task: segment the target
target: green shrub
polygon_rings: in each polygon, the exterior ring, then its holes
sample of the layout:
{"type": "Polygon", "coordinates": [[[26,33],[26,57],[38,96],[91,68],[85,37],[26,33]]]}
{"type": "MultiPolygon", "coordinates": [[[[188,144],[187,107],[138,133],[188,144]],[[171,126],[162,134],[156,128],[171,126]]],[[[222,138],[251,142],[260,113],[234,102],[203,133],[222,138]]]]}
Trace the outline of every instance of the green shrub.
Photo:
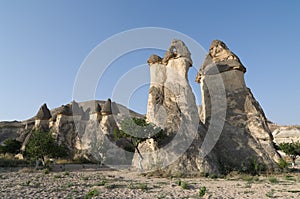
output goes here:
{"type": "Polygon", "coordinates": [[[145,190],[147,190],[148,189],[147,184],[143,183],[139,183],[138,185],[138,189],[145,190]]]}
{"type": "Polygon", "coordinates": [[[279,182],[276,177],[269,177],[269,182],[275,184],[279,182]]]}
{"type": "Polygon", "coordinates": [[[95,196],[98,196],[99,195],[99,191],[96,189],[94,189],[90,191],[85,195],[84,199],[85,198],[86,199],[90,199],[95,196]]]}
{"type": "Polygon", "coordinates": [[[293,176],[287,175],[285,177],[286,180],[293,181],[297,181],[293,176]]]}
{"type": "Polygon", "coordinates": [[[27,180],[25,183],[26,186],[29,186],[31,182],[30,180],[27,180]]]}
{"type": "Polygon", "coordinates": [[[97,186],[105,186],[106,182],[107,183],[106,179],[102,179],[98,184],[97,182],[97,186]]]}
{"type": "Polygon", "coordinates": [[[282,169],[283,169],[287,168],[288,164],[287,163],[284,159],[281,158],[278,164],[278,166],[282,169]]]}
{"type": "Polygon", "coordinates": [[[109,189],[113,189],[117,187],[116,184],[108,184],[110,185],[106,185],[105,188],[109,189]]]}
{"type": "Polygon", "coordinates": [[[56,158],[61,157],[65,157],[69,155],[68,150],[64,148],[64,147],[57,144],[52,136],[51,132],[44,132],[36,130],[37,131],[32,131],[31,134],[30,138],[26,146],[25,153],[24,152],[25,157],[35,159],[42,159],[44,162],[46,156],[56,158]]]}
{"type": "Polygon", "coordinates": [[[187,182],[183,181],[182,180],[180,185],[182,189],[188,189],[189,188],[189,184],[187,182]]]}
{"type": "Polygon", "coordinates": [[[274,198],[274,189],[270,190],[272,191],[266,193],[266,196],[270,198],[274,198]]]}
{"type": "Polygon", "coordinates": [[[289,156],[292,161],[293,165],[295,165],[295,162],[298,156],[300,156],[300,142],[298,141],[299,142],[285,143],[280,143],[279,146],[280,150],[282,150],[285,154],[289,156]]]}
{"type": "Polygon", "coordinates": [[[49,168],[47,168],[44,170],[44,174],[49,174],[50,172],[49,168]]]}
{"type": "Polygon", "coordinates": [[[63,177],[59,174],[55,174],[57,175],[54,175],[54,178],[58,179],[56,178],[61,178],[63,177]]]}
{"type": "Polygon", "coordinates": [[[204,186],[200,188],[199,191],[199,196],[202,197],[205,195],[206,191],[206,187],[204,186]]]}
{"type": "Polygon", "coordinates": [[[22,143],[14,139],[10,138],[6,139],[3,143],[3,146],[0,145],[0,153],[5,154],[5,153],[16,154],[20,152],[20,149],[22,145],[22,143]]]}
{"type": "Polygon", "coordinates": [[[67,176],[71,174],[67,171],[65,171],[64,174],[64,176],[67,176]]]}
{"type": "Polygon", "coordinates": [[[175,185],[181,186],[181,181],[182,183],[181,179],[178,179],[175,183],[177,184],[175,185]]]}
{"type": "Polygon", "coordinates": [[[81,178],[85,181],[89,180],[89,177],[87,176],[85,176],[81,178]]]}

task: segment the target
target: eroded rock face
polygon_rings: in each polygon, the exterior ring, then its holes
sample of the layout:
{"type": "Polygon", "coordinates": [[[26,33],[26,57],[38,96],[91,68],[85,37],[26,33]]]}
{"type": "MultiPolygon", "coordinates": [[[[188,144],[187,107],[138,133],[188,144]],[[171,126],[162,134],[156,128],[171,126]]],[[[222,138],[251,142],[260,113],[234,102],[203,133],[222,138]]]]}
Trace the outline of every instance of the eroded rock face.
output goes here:
{"type": "Polygon", "coordinates": [[[284,143],[290,143],[299,141],[300,143],[300,126],[292,125],[294,126],[282,126],[273,124],[272,134],[274,138],[274,142],[277,144],[284,143]]]}
{"type": "MultiPolygon", "coordinates": [[[[123,119],[128,116],[121,113],[122,112],[126,112],[127,108],[110,100],[104,101],[100,101],[96,100],[84,102],[77,102],[73,101],[70,103],[54,109],[49,110],[46,105],[42,105],[38,112],[37,117],[21,122],[0,122],[0,144],[7,138],[12,138],[22,142],[21,152],[26,150],[26,145],[30,139],[32,130],[51,131],[53,136],[58,144],[67,147],[70,151],[73,158],[84,157],[92,161],[106,163],[110,165],[131,165],[132,155],[117,145],[116,140],[111,139],[115,128],[120,128],[118,126],[123,119]]],[[[132,117],[143,117],[141,115],[129,110],[132,117]]]]}
{"type": "Polygon", "coordinates": [[[232,52],[228,48],[225,43],[219,40],[214,40],[211,45],[209,51],[209,52],[204,61],[198,73],[196,78],[196,82],[200,83],[202,75],[209,74],[211,75],[220,73],[231,70],[238,70],[243,72],[244,73],[246,72],[246,68],[243,65],[238,57],[232,52]],[[214,63],[219,63],[216,65],[212,64],[214,63]],[[216,66],[218,70],[215,69],[216,66]]]}
{"type": "Polygon", "coordinates": [[[201,138],[204,134],[197,132],[205,129],[199,130],[199,117],[194,95],[188,81],[187,74],[192,62],[189,51],[183,42],[179,40],[173,40],[163,59],[155,55],[150,56],[149,61],[151,79],[149,92],[147,112],[147,120],[164,129],[171,138],[167,144],[163,145],[159,144],[154,139],[149,139],[139,145],[139,149],[141,156],[135,152],[133,160],[133,165],[137,168],[147,171],[163,168],[164,172],[170,174],[180,173],[186,175],[201,174],[199,172],[218,173],[218,164],[212,155],[210,155],[204,158],[200,155],[202,139],[201,138]]]}
{"type": "MultiPolygon", "coordinates": [[[[192,62],[189,51],[183,42],[179,40],[173,40],[169,49],[165,54],[163,61],[153,62],[153,57],[159,57],[156,55],[151,55],[148,61],[150,68],[150,85],[147,112],[147,119],[151,122],[171,133],[172,132],[177,132],[182,121],[182,115],[187,115],[192,122],[191,117],[197,122],[198,117],[194,94],[193,94],[187,78],[187,74],[192,62]]],[[[154,60],[162,60],[161,58],[157,58],[154,60]]]]}
{"type": "Polygon", "coordinates": [[[46,104],[43,104],[40,108],[36,116],[36,119],[43,120],[47,120],[51,118],[51,114],[49,109],[48,108],[46,104]]]}
{"type": "Polygon", "coordinates": [[[202,101],[201,119],[207,127],[214,125],[212,120],[213,114],[218,115],[225,113],[223,118],[218,118],[225,123],[221,134],[215,147],[219,161],[224,170],[248,170],[254,162],[263,165],[266,169],[271,171],[277,168],[276,162],[281,158],[272,145],[273,138],[267,124],[267,120],[261,107],[254,97],[250,90],[246,87],[244,79],[245,68],[236,55],[232,53],[224,43],[216,39],[212,43],[208,54],[197,76],[196,81],[201,83],[202,101]],[[225,106],[221,106],[223,103],[225,106]]]}

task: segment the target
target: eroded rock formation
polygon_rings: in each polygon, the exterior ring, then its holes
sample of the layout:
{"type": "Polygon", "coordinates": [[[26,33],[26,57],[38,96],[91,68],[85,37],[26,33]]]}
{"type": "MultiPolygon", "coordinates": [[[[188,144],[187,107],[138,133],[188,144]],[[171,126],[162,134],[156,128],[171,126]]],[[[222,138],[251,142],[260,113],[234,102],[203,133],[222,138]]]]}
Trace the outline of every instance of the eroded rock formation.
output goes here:
{"type": "MultiPolygon", "coordinates": [[[[203,133],[198,133],[200,121],[194,95],[188,81],[187,75],[188,71],[192,64],[191,54],[183,42],[179,40],[173,40],[170,47],[166,52],[163,59],[156,55],[151,55],[148,61],[150,68],[151,82],[149,92],[147,112],[147,120],[152,123],[166,130],[168,136],[172,138],[167,145],[160,145],[152,139],[149,139],[139,145],[139,149],[141,157],[136,153],[133,160],[133,165],[138,168],[148,171],[163,168],[164,172],[171,174],[181,173],[186,175],[204,172],[218,172],[218,164],[211,154],[204,158],[200,154],[203,133]]],[[[204,132],[203,127],[200,131],[204,132]]]]}
{"type": "Polygon", "coordinates": [[[230,51],[224,43],[218,40],[214,40],[211,45],[209,52],[195,80],[201,84],[202,100],[202,106],[201,119],[207,128],[211,125],[217,125],[216,122],[224,122],[224,127],[215,147],[219,160],[223,170],[249,170],[253,164],[259,164],[265,169],[271,171],[277,169],[276,161],[279,161],[280,157],[273,146],[273,138],[270,130],[267,124],[267,120],[261,107],[254,97],[249,88],[246,87],[244,79],[245,68],[236,55],[230,51]],[[221,115],[225,117],[214,119],[221,115]]]}

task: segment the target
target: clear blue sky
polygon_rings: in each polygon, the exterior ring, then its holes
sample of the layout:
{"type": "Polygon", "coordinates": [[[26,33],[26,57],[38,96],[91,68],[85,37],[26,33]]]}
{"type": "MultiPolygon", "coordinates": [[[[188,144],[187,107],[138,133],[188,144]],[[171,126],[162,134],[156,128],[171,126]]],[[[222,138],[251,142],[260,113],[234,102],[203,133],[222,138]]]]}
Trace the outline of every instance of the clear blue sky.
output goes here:
{"type": "MultiPolygon", "coordinates": [[[[70,102],[72,98],[73,85],[80,66],[90,51],[103,41],[113,35],[133,28],[152,27],[160,27],[172,29],[183,33],[194,39],[207,49],[213,39],[221,39],[238,55],[247,69],[245,76],[247,85],[252,91],[270,120],[282,124],[300,124],[300,88],[300,65],[298,61],[300,54],[300,1],[294,1],[192,1],[121,1],[100,1],[26,0],[0,0],[0,120],[23,120],[34,116],[41,104],[46,102],[51,109],[70,102]]],[[[147,57],[154,52],[147,50],[136,54],[136,58],[131,53],[123,61],[119,60],[118,64],[129,70],[131,65],[135,66],[146,63],[147,57]]],[[[136,100],[132,100],[130,107],[145,114],[148,87],[144,86],[136,94],[136,100]]],[[[105,86],[100,82],[97,98],[104,99],[111,97],[105,86]]],[[[190,81],[197,95],[197,86],[193,77],[190,81]]],[[[117,68],[111,73],[121,75],[117,68]]],[[[115,84],[107,80],[107,84],[115,84]]]]}

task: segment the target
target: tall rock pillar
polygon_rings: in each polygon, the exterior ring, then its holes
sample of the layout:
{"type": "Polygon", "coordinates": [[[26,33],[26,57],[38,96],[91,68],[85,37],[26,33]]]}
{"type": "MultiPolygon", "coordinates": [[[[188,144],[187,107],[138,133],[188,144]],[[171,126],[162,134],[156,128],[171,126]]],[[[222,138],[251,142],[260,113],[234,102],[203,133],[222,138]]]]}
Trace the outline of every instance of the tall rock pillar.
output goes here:
{"type": "Polygon", "coordinates": [[[201,172],[218,173],[218,165],[210,155],[205,158],[200,155],[201,141],[199,130],[199,117],[195,97],[189,84],[187,73],[192,64],[191,55],[188,49],[182,41],[178,40],[173,40],[169,49],[167,50],[163,59],[156,55],[150,56],[148,63],[150,67],[151,82],[150,85],[147,112],[147,120],[152,123],[160,127],[166,131],[169,138],[166,143],[160,143],[150,139],[138,145],[142,158],[135,153],[132,164],[136,167],[145,169],[146,171],[159,169],[165,173],[170,174],[197,175],[201,172]]]}
{"type": "Polygon", "coordinates": [[[247,88],[244,79],[244,74],[247,70],[236,55],[230,51],[226,45],[222,41],[214,40],[211,45],[209,52],[196,78],[196,82],[201,83],[202,99],[202,104],[201,121],[208,127],[212,121],[212,108],[216,111],[225,111],[224,119],[225,124],[223,130],[215,147],[219,161],[225,171],[230,170],[251,170],[254,164],[260,165],[261,170],[273,170],[277,168],[276,161],[279,161],[280,157],[274,148],[272,135],[268,127],[265,115],[261,107],[254,97],[249,88],[247,88]],[[225,102],[225,110],[220,109],[217,107],[212,107],[212,100],[216,99],[225,102]],[[224,88],[218,87],[215,83],[218,78],[222,80],[224,88]],[[221,99],[220,93],[220,89],[225,90],[225,99],[221,99]]]}

